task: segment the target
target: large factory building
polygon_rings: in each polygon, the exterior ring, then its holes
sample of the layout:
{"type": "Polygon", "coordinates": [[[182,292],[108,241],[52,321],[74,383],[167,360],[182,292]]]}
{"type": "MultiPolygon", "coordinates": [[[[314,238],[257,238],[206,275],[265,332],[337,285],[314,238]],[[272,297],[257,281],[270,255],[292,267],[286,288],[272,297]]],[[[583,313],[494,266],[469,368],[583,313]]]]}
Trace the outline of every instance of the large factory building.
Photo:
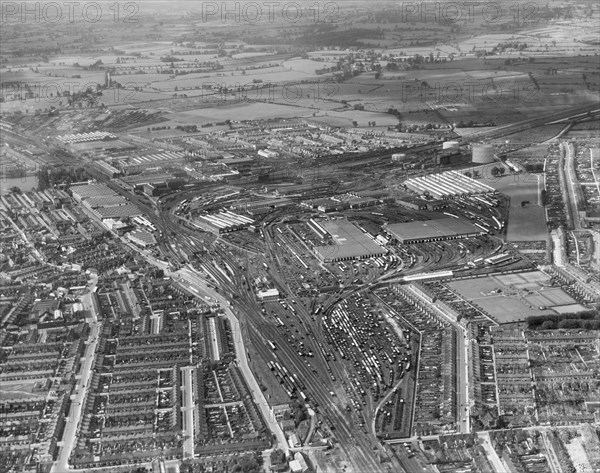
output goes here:
{"type": "Polygon", "coordinates": [[[381,246],[375,242],[373,238],[359,230],[356,226],[344,219],[337,219],[335,220],[320,222],[311,221],[311,228],[323,237],[326,233],[330,235],[334,241],[333,245],[315,246],[314,251],[318,259],[325,262],[332,262],[357,259],[363,259],[371,257],[384,255],[387,251],[381,246]]]}
{"type": "Polygon", "coordinates": [[[452,170],[446,172],[408,179],[403,183],[407,188],[419,194],[428,194],[437,199],[451,199],[457,197],[480,194],[495,193],[495,189],[483,183],[468,177],[457,171],[452,170]]]}
{"type": "Polygon", "coordinates": [[[194,224],[204,230],[219,234],[240,230],[247,228],[253,223],[253,219],[245,216],[239,215],[229,211],[222,211],[215,214],[200,215],[195,219],[194,224]]]}
{"type": "Polygon", "coordinates": [[[406,244],[440,241],[465,238],[475,237],[485,232],[479,228],[465,220],[459,220],[452,218],[441,219],[390,224],[385,227],[387,233],[401,243],[406,244]]]}

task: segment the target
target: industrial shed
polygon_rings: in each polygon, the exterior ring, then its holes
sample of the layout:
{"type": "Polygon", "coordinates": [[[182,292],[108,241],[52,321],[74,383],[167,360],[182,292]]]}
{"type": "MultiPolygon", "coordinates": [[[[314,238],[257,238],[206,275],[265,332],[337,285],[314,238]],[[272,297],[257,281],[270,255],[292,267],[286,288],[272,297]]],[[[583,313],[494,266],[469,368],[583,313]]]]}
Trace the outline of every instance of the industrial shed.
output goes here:
{"type": "Polygon", "coordinates": [[[419,243],[424,242],[449,240],[453,239],[474,237],[484,233],[481,229],[472,224],[466,220],[450,218],[445,218],[441,219],[391,224],[386,226],[385,229],[390,235],[403,244],[419,243]]]}

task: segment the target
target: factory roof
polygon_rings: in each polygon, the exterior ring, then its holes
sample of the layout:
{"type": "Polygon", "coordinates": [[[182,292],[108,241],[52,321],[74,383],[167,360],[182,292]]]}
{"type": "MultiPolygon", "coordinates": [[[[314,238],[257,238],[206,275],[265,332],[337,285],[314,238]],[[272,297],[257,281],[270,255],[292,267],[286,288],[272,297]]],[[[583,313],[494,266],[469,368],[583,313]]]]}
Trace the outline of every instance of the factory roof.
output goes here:
{"type": "Polygon", "coordinates": [[[114,191],[107,186],[103,184],[85,184],[83,185],[72,186],[71,189],[72,193],[83,199],[91,197],[102,196],[117,195],[114,191]]]}
{"type": "Polygon", "coordinates": [[[266,298],[277,297],[279,296],[279,292],[276,288],[272,288],[266,290],[258,291],[257,296],[261,299],[266,298]]]}
{"type": "Polygon", "coordinates": [[[138,207],[132,204],[127,204],[122,206],[102,207],[95,209],[96,214],[102,219],[111,218],[117,218],[139,216],[143,214],[138,207]]]}
{"type": "Polygon", "coordinates": [[[344,219],[340,219],[324,222],[320,222],[321,227],[331,235],[336,244],[327,246],[319,246],[315,247],[315,251],[324,259],[356,258],[385,253],[385,250],[360,230],[356,226],[344,219]]]}
{"type": "Polygon", "coordinates": [[[95,196],[84,199],[91,208],[104,207],[114,206],[126,204],[128,201],[123,197],[119,195],[103,195],[99,196],[95,196]]]}
{"type": "Polygon", "coordinates": [[[402,241],[435,238],[440,238],[458,236],[469,234],[481,233],[481,230],[466,220],[450,218],[441,219],[390,224],[386,226],[387,231],[402,241]]]}
{"type": "Polygon", "coordinates": [[[131,239],[135,241],[136,240],[143,242],[148,245],[156,244],[156,240],[152,233],[142,230],[136,230],[129,233],[128,236],[131,239]]]}
{"type": "Polygon", "coordinates": [[[435,197],[444,197],[456,195],[484,193],[495,192],[495,189],[485,184],[468,177],[457,171],[453,170],[442,173],[433,174],[426,176],[412,178],[405,181],[406,186],[418,192],[423,193],[428,192],[435,197]]]}
{"type": "Polygon", "coordinates": [[[214,225],[219,228],[223,229],[228,227],[249,225],[253,223],[253,219],[240,215],[234,213],[229,211],[223,211],[216,214],[200,215],[198,218],[204,221],[206,221],[214,225]]]}

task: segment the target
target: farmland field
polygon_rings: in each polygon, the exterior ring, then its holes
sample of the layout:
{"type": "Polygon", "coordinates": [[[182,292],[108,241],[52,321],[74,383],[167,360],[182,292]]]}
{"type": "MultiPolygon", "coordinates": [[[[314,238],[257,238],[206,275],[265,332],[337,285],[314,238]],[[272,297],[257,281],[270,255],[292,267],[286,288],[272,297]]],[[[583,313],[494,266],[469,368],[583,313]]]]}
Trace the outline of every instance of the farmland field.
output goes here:
{"type": "Polygon", "coordinates": [[[300,115],[300,109],[284,105],[257,103],[238,103],[215,107],[210,107],[171,114],[167,117],[174,123],[200,124],[208,122],[221,121],[234,117],[238,120],[244,120],[259,119],[275,117],[288,118],[300,115]]]}
{"type": "Polygon", "coordinates": [[[241,102],[220,106],[210,107],[175,113],[168,116],[169,120],[174,124],[185,123],[203,124],[209,122],[219,122],[235,116],[237,121],[268,118],[287,118],[304,117],[314,122],[342,126],[352,126],[352,121],[356,120],[359,126],[367,126],[369,121],[376,121],[378,126],[392,125],[397,122],[395,117],[386,114],[352,110],[345,112],[339,112],[331,111],[327,112],[319,111],[306,107],[272,103],[248,103],[241,102]]]}

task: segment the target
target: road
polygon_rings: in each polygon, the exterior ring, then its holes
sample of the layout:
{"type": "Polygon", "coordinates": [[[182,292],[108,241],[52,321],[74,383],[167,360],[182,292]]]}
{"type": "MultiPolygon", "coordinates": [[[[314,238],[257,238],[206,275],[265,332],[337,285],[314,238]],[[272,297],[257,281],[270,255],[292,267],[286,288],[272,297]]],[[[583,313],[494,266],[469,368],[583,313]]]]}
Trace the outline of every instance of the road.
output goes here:
{"type": "Polygon", "coordinates": [[[83,403],[85,401],[89,383],[91,376],[93,363],[95,359],[95,353],[100,331],[102,326],[98,321],[94,306],[92,302],[93,294],[98,282],[98,276],[92,276],[92,283],[90,289],[82,298],[82,304],[84,309],[89,315],[87,320],[90,324],[90,331],[85,352],[85,360],[81,367],[81,377],[75,388],[75,395],[72,400],[71,409],[69,413],[69,419],[65,427],[62,440],[62,446],[59,452],[58,458],[51,469],[51,473],[61,473],[68,470],[68,461],[75,443],[79,421],[81,420],[83,403]]]}
{"type": "Polygon", "coordinates": [[[316,414],[313,410],[309,408],[308,413],[310,417],[310,426],[306,437],[303,441],[303,445],[310,445],[312,437],[314,433],[316,426],[316,414]]]}
{"type": "Polygon", "coordinates": [[[43,264],[47,264],[44,257],[37,249],[32,242],[30,242],[27,236],[19,226],[5,213],[4,216],[11,224],[16,232],[18,233],[20,237],[27,245],[35,256],[38,261],[43,264]]]}
{"type": "Polygon", "coordinates": [[[275,415],[269,406],[254,376],[249,367],[245,347],[244,338],[241,334],[239,322],[229,307],[229,302],[221,295],[215,292],[212,288],[208,287],[205,281],[198,275],[187,268],[183,268],[174,274],[175,277],[185,282],[190,287],[195,289],[197,293],[202,293],[219,302],[230,323],[236,348],[236,360],[250,388],[255,402],[260,409],[269,428],[275,436],[277,448],[282,449],[287,454],[289,450],[286,438],[281,428],[275,419],[275,415]]]}
{"type": "Polygon", "coordinates": [[[91,324],[90,334],[88,338],[88,345],[85,352],[85,359],[81,369],[81,377],[75,388],[75,395],[72,401],[69,418],[64,430],[62,443],[57,460],[52,466],[51,473],[63,473],[69,470],[68,461],[76,441],[78,427],[78,423],[82,420],[82,409],[88,390],[92,372],[92,368],[95,357],[95,352],[101,325],[100,323],[94,321],[91,324]]]}
{"type": "Polygon", "coordinates": [[[492,465],[496,473],[509,473],[509,471],[506,467],[503,461],[502,461],[493,447],[490,440],[489,433],[487,432],[480,432],[477,434],[481,442],[480,444],[486,452],[486,456],[492,465]]]}
{"type": "MultiPolygon", "coordinates": [[[[595,174],[594,159],[598,157],[598,148],[590,148],[590,166],[594,180],[598,195],[600,197],[600,183],[599,176],[595,174]]],[[[600,232],[592,232],[592,236],[594,241],[594,257],[596,265],[600,266],[600,232]]]]}
{"type": "MultiPolygon", "coordinates": [[[[578,209],[578,197],[577,186],[581,186],[576,174],[574,161],[576,152],[575,147],[572,143],[561,144],[563,149],[565,158],[564,167],[564,172],[559,176],[564,176],[567,193],[567,200],[566,204],[572,216],[574,231],[572,234],[576,247],[577,263],[579,264],[580,253],[578,246],[577,235],[575,232],[589,232],[593,238],[594,254],[595,263],[600,265],[600,236],[598,232],[586,230],[582,227],[578,209]]],[[[600,194],[600,185],[596,175],[594,173],[594,152],[590,149],[590,164],[597,189],[600,194]]]]}
{"type": "MultiPolygon", "coordinates": [[[[551,231],[551,236],[553,243],[553,264],[559,267],[564,266],[564,262],[563,258],[564,254],[564,245],[562,244],[561,233],[558,232],[560,231],[556,229],[551,231]]],[[[600,258],[600,252],[599,255],[600,258]]]]}
{"type": "Polygon", "coordinates": [[[573,219],[574,230],[578,231],[581,230],[581,224],[579,216],[577,192],[575,186],[579,186],[579,182],[576,175],[574,162],[575,156],[575,149],[573,144],[568,143],[563,145],[565,150],[565,164],[564,162],[565,171],[568,200],[567,205],[569,205],[573,219]]]}
{"type": "Polygon", "coordinates": [[[595,262],[598,267],[600,267],[600,232],[596,231],[591,233],[593,237],[594,243],[594,252],[595,262]]]}
{"type": "Polygon", "coordinates": [[[190,366],[181,367],[183,390],[182,402],[183,422],[184,422],[183,429],[184,435],[183,454],[184,458],[194,458],[194,412],[195,408],[193,386],[193,380],[194,368],[190,366]]]}
{"type": "Polygon", "coordinates": [[[457,369],[456,391],[457,395],[457,417],[456,419],[459,433],[470,433],[469,392],[468,368],[469,358],[468,354],[469,346],[468,332],[462,325],[458,323],[449,315],[444,312],[436,303],[432,304],[425,300],[418,291],[413,291],[411,285],[408,285],[414,297],[418,298],[426,306],[431,308],[452,324],[457,331],[458,336],[457,345],[456,369],[457,369]]]}
{"type": "Polygon", "coordinates": [[[595,185],[597,190],[598,196],[600,196],[600,182],[595,172],[594,162],[594,158],[598,156],[596,156],[598,149],[596,148],[591,148],[589,149],[590,153],[590,166],[595,185]]]}
{"type": "Polygon", "coordinates": [[[542,431],[541,436],[546,452],[546,456],[548,460],[548,465],[551,469],[551,473],[563,473],[560,463],[550,441],[547,436],[547,431],[542,431]]]}

